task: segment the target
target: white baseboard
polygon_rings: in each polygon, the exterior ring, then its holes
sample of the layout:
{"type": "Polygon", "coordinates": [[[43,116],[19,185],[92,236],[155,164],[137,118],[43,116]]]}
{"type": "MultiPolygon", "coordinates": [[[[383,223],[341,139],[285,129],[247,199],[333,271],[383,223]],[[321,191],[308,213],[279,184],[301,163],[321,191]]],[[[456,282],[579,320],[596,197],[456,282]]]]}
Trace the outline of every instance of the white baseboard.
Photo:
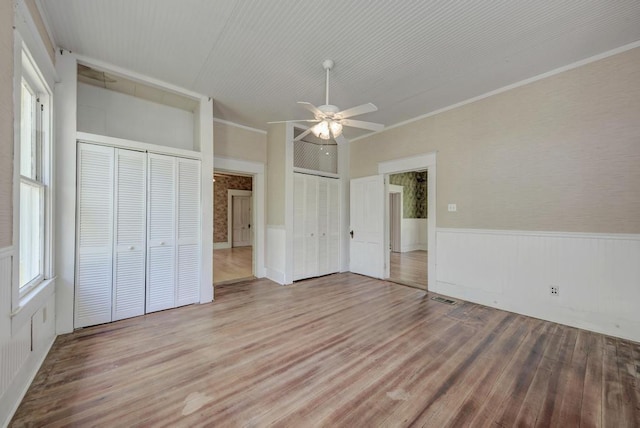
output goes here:
{"type": "Polygon", "coordinates": [[[0,420],[0,426],[7,427],[18,408],[50,350],[57,336],[54,336],[52,340],[44,347],[38,355],[31,354],[19,371],[14,377],[11,383],[3,395],[0,401],[0,414],[2,414],[3,409],[7,409],[5,421],[0,420]]]}
{"type": "Polygon", "coordinates": [[[603,234],[455,229],[439,229],[436,233],[437,282],[428,286],[431,291],[501,309],[622,338],[640,341],[640,312],[636,308],[640,299],[640,270],[637,265],[640,258],[640,235],[622,234],[603,234]],[[559,295],[551,295],[550,286],[559,286],[559,295]]]}
{"type": "Polygon", "coordinates": [[[214,250],[219,249],[226,249],[231,248],[231,246],[230,242],[219,242],[217,243],[213,243],[213,248],[214,250]]]}
{"type": "Polygon", "coordinates": [[[417,243],[415,244],[403,246],[401,248],[401,253],[408,252],[421,250],[423,251],[427,251],[427,244],[425,243],[417,243]]]}

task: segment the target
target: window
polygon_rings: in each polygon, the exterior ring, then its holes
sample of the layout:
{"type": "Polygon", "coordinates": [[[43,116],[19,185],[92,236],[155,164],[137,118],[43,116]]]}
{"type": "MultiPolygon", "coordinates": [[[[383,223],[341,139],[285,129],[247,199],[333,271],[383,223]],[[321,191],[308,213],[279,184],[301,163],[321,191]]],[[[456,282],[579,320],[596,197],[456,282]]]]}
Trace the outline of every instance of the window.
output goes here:
{"type": "Polygon", "coordinates": [[[18,141],[19,147],[19,164],[15,166],[19,173],[19,262],[18,283],[20,296],[25,294],[47,277],[46,270],[48,266],[46,246],[48,242],[46,221],[49,216],[48,194],[50,181],[48,164],[50,145],[48,127],[50,123],[50,114],[49,110],[50,96],[46,85],[33,61],[24,48],[22,54],[22,73],[19,91],[20,97],[16,108],[19,112],[20,121],[18,141]]]}

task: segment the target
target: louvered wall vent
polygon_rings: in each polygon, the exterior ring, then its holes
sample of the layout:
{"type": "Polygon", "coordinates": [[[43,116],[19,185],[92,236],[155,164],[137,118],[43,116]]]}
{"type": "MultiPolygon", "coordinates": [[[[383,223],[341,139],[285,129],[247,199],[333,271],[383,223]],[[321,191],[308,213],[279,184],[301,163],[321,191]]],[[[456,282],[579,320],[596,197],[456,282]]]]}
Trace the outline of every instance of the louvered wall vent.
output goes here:
{"type": "Polygon", "coordinates": [[[432,300],[447,304],[452,305],[456,304],[456,301],[449,299],[437,296],[431,298],[432,300]]]}

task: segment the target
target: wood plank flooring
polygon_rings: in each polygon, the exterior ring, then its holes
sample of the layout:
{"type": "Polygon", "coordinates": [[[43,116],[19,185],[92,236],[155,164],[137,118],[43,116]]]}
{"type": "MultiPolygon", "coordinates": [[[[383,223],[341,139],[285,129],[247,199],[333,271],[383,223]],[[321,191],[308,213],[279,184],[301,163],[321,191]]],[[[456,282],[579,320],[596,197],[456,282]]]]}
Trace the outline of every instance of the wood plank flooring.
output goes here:
{"type": "Polygon", "coordinates": [[[217,285],[223,283],[227,283],[231,281],[236,281],[242,279],[247,279],[253,277],[252,256],[252,246],[244,246],[225,249],[217,249],[213,251],[213,283],[217,285]]]}
{"type": "Polygon", "coordinates": [[[352,274],[336,274],[281,287],[265,279],[217,287],[215,303],[190,306],[84,329],[58,338],[12,421],[12,426],[217,426],[332,426],[423,426],[640,427],[640,344],[464,302],[452,306],[433,301],[430,293],[352,274]]]}
{"type": "Polygon", "coordinates": [[[427,251],[418,250],[404,253],[394,252],[390,252],[390,280],[408,285],[425,290],[427,289],[427,251]]]}

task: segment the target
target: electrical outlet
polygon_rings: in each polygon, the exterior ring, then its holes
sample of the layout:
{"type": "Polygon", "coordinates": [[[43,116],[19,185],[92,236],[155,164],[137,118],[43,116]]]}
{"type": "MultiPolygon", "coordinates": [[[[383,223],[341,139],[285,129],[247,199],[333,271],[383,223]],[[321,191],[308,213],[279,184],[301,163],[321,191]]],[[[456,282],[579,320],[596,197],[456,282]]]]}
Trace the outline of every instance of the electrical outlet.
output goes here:
{"type": "Polygon", "coordinates": [[[457,210],[457,205],[455,204],[448,204],[448,211],[451,212],[456,212],[457,210]]]}
{"type": "Polygon", "coordinates": [[[559,287],[557,286],[552,286],[551,285],[550,290],[551,295],[555,296],[559,295],[559,287]]]}

